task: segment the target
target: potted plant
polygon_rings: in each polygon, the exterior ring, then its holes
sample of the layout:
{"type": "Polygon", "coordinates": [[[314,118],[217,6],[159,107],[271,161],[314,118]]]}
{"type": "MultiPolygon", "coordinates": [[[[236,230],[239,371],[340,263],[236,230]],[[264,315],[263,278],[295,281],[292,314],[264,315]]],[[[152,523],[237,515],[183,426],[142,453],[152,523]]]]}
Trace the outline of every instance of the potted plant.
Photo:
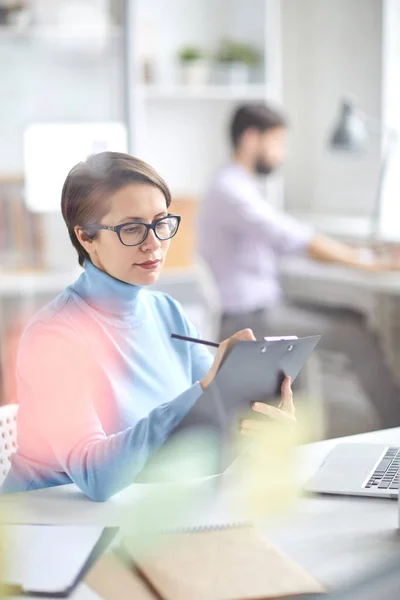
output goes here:
{"type": "Polygon", "coordinates": [[[186,85],[204,85],[208,83],[209,79],[209,62],[205,54],[202,49],[195,46],[185,46],[180,49],[178,53],[178,58],[180,63],[181,73],[181,82],[186,85]]]}
{"type": "Polygon", "coordinates": [[[217,81],[220,83],[235,85],[243,85],[249,83],[251,72],[254,68],[260,64],[261,60],[261,53],[255,48],[248,44],[227,39],[222,41],[215,57],[217,65],[217,81]]]}

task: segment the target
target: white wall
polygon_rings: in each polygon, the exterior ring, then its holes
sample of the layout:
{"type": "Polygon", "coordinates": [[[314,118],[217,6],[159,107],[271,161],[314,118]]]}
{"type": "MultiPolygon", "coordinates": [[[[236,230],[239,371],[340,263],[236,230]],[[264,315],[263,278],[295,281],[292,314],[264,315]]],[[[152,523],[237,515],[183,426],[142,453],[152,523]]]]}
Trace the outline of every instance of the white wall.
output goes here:
{"type": "Polygon", "coordinates": [[[381,234],[389,236],[397,236],[399,231],[400,215],[400,0],[384,0],[384,38],[383,53],[384,57],[383,82],[383,120],[386,126],[397,131],[397,138],[394,144],[391,144],[390,158],[384,184],[382,200],[381,221],[381,234]]]}
{"type": "Polygon", "coordinates": [[[379,136],[372,139],[365,157],[330,154],[325,146],[337,114],[339,100],[345,92],[355,93],[362,110],[376,117],[381,118],[382,44],[382,0],[282,0],[283,70],[283,98],[291,123],[290,154],[285,173],[286,206],[293,209],[368,215],[372,206],[377,179],[380,151],[379,136]]]}
{"type": "MultiPolygon", "coordinates": [[[[56,26],[59,6],[71,9],[72,2],[65,0],[56,3],[52,0],[35,0],[34,9],[35,29],[28,35],[12,35],[0,30],[0,175],[20,175],[23,171],[23,135],[27,126],[35,122],[63,121],[67,122],[120,120],[122,116],[121,85],[121,47],[118,39],[111,36],[103,45],[80,32],[79,36],[69,39],[67,34],[63,38],[58,35],[42,35],[43,31],[36,36],[37,27],[56,26]]],[[[43,215],[44,228],[45,260],[47,265],[56,268],[65,268],[76,264],[76,257],[60,214],[43,215]]],[[[96,0],[101,5],[106,0],[96,0]]],[[[90,24],[85,23],[85,33],[90,24]]]]}
{"type": "Polygon", "coordinates": [[[43,41],[30,37],[21,39],[4,37],[0,36],[0,111],[1,129],[0,152],[0,172],[20,174],[23,170],[22,147],[24,129],[33,122],[70,121],[88,121],[117,120],[121,118],[121,100],[119,82],[119,50],[116,42],[110,43],[101,54],[93,56],[90,52],[75,52],[61,46],[54,40],[43,41]]]}
{"type": "MultiPolygon", "coordinates": [[[[140,112],[141,118],[136,120],[136,125],[139,129],[137,148],[139,155],[153,165],[167,180],[174,194],[183,196],[202,197],[210,179],[217,168],[229,159],[228,123],[240,99],[184,98],[153,98],[147,101],[137,103],[136,110],[140,112]]],[[[209,56],[213,55],[221,40],[227,37],[253,44],[262,51],[265,44],[265,0],[170,0],[166,6],[165,0],[137,0],[137,52],[139,57],[153,56],[155,83],[165,85],[180,83],[180,75],[177,54],[180,48],[187,44],[200,46],[209,56]]]]}
{"type": "MultiPolygon", "coordinates": [[[[57,43],[57,39],[44,42],[34,38],[20,39],[6,39],[0,35],[0,72],[7,75],[0,80],[0,102],[2,133],[0,140],[0,172],[22,172],[22,138],[25,127],[35,121],[66,121],[119,119],[121,114],[120,73],[120,54],[116,42],[101,53],[71,51],[57,43]]],[[[136,118],[136,126],[144,132],[135,152],[155,166],[166,178],[175,194],[201,196],[214,170],[227,160],[230,151],[227,136],[227,123],[239,99],[234,97],[226,99],[166,99],[155,98],[145,101],[144,119],[136,118]]],[[[136,5],[139,24],[135,44],[139,49],[139,59],[148,54],[153,55],[156,64],[155,75],[159,84],[172,84],[178,82],[179,72],[176,57],[178,47],[189,43],[200,44],[212,53],[222,37],[231,37],[252,43],[262,49],[265,44],[266,0],[137,0],[136,5]]],[[[48,262],[58,267],[70,261],[69,245],[61,220],[56,215],[47,216],[49,248],[54,240],[59,240],[59,250],[49,256],[48,262]]],[[[51,25],[57,18],[57,11],[48,11],[54,0],[34,0],[41,9],[42,18],[48,18],[51,25]]],[[[267,52],[268,74],[274,73],[275,52],[267,52]]],[[[67,7],[77,0],[57,0],[57,4],[67,7]]]]}

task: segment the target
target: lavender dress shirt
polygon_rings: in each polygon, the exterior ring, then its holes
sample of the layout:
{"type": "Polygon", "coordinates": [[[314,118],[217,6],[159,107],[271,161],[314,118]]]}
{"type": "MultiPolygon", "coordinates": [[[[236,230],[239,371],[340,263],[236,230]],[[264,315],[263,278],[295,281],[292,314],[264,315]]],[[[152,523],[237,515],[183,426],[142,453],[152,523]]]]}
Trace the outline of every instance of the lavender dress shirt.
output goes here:
{"type": "Polygon", "coordinates": [[[281,291],[277,267],[277,258],[283,254],[304,251],[313,235],[312,228],[277,210],[266,201],[258,186],[256,177],[239,164],[233,163],[223,168],[216,174],[206,195],[201,204],[198,223],[199,253],[209,266],[213,274],[220,293],[222,311],[227,314],[245,313],[263,308],[272,308],[279,300],[281,291]]]}

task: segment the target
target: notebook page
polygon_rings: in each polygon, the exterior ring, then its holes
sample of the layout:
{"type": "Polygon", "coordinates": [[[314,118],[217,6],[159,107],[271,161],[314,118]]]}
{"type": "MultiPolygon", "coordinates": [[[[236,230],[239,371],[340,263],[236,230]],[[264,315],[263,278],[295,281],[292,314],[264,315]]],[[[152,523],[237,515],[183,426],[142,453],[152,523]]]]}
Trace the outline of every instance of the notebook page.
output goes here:
{"type": "Polygon", "coordinates": [[[2,532],[7,542],[7,565],[4,579],[7,584],[22,586],[24,590],[35,592],[56,592],[65,590],[73,584],[97,543],[103,532],[103,527],[95,526],[5,525],[2,532]]]}

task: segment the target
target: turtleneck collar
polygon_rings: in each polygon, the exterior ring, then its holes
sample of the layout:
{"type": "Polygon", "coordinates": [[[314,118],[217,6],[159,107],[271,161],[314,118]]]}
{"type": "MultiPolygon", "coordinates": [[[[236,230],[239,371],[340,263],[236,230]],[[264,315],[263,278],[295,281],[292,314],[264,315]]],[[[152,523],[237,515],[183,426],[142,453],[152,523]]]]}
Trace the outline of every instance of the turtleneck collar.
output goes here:
{"type": "Polygon", "coordinates": [[[143,287],[127,283],[114,278],[103,271],[94,266],[92,262],[86,260],[85,271],[71,287],[74,292],[91,307],[106,317],[116,320],[125,320],[135,317],[134,321],[139,317],[138,310],[140,303],[139,301],[143,287]]]}

